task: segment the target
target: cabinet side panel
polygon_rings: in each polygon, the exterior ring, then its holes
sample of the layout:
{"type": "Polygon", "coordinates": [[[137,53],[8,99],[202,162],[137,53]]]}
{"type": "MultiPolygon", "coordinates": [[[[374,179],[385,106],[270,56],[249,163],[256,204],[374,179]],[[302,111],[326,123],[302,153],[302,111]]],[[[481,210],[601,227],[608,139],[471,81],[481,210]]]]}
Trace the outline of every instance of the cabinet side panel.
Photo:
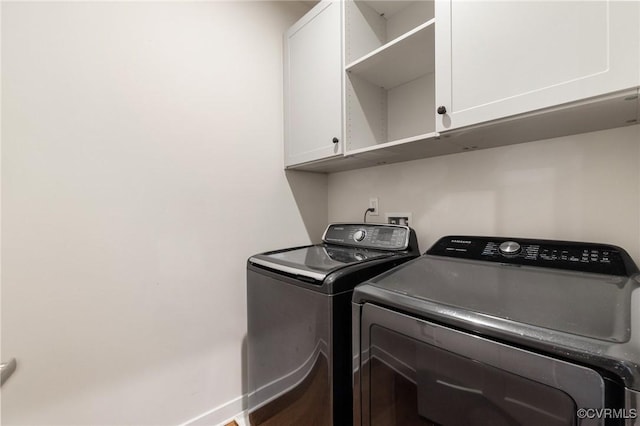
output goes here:
{"type": "Polygon", "coordinates": [[[345,62],[348,64],[367,54],[385,44],[387,39],[386,20],[382,17],[377,12],[364,2],[360,1],[347,1],[345,5],[346,21],[346,43],[345,62]]]}
{"type": "Polygon", "coordinates": [[[434,1],[420,0],[419,1],[409,2],[409,5],[391,16],[387,20],[387,40],[390,41],[428,21],[434,17],[434,1]]]}
{"type": "Polygon", "coordinates": [[[388,113],[388,139],[392,141],[435,131],[434,82],[434,73],[429,73],[419,78],[388,91],[387,95],[388,113]]]}
{"type": "Polygon", "coordinates": [[[367,147],[386,142],[387,138],[387,108],[386,91],[352,74],[348,74],[346,81],[346,136],[347,142],[346,151],[367,147]]]}

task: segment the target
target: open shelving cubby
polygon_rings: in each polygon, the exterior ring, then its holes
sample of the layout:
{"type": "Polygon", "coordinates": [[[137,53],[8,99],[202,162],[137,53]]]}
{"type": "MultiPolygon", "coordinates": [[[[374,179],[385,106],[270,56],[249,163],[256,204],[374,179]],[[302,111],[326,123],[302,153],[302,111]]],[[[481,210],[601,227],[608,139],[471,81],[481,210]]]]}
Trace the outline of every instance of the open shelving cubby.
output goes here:
{"type": "Polygon", "coordinates": [[[435,24],[433,1],[350,1],[346,2],[345,32],[346,36],[345,45],[345,105],[346,155],[353,155],[433,138],[436,136],[435,129],[434,28],[435,24]]]}

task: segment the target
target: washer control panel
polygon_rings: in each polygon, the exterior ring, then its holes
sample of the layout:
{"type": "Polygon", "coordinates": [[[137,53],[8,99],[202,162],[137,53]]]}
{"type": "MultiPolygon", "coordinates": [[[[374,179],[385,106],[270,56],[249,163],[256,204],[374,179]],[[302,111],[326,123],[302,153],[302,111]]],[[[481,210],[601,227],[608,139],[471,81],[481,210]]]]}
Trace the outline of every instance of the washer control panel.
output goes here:
{"type": "Polygon", "coordinates": [[[362,229],[358,229],[360,230],[356,230],[353,234],[353,239],[358,242],[362,241],[366,238],[367,232],[366,234],[366,230],[362,229]]]}
{"type": "Polygon", "coordinates": [[[330,224],[323,237],[323,242],[331,244],[335,244],[383,250],[406,250],[409,244],[410,228],[404,226],[380,224],[330,224]]]}
{"type": "Polygon", "coordinates": [[[428,250],[426,254],[519,265],[544,267],[613,275],[621,275],[628,276],[636,272],[634,264],[627,252],[616,246],[588,243],[547,240],[541,240],[489,237],[459,236],[448,236],[441,239],[428,250]]]}

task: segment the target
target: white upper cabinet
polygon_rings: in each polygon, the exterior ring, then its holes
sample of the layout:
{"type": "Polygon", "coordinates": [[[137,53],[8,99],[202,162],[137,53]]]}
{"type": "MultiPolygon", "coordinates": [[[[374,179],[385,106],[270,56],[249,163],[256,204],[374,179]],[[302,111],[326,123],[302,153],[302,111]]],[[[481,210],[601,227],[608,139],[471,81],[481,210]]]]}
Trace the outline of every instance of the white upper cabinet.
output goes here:
{"type": "Polygon", "coordinates": [[[301,170],[332,172],[543,139],[635,124],[640,120],[640,0],[411,0],[345,0],[340,1],[322,1],[288,31],[285,38],[285,166],[301,170]]]}
{"type": "Polygon", "coordinates": [[[321,159],[342,155],[342,42],[341,3],[337,1],[322,1],[285,33],[284,71],[285,143],[285,166],[292,166],[321,159]]]}
{"type": "Polygon", "coordinates": [[[436,0],[436,108],[440,109],[436,118],[436,131],[442,132],[620,91],[640,86],[640,1],[472,1],[436,0]]]}

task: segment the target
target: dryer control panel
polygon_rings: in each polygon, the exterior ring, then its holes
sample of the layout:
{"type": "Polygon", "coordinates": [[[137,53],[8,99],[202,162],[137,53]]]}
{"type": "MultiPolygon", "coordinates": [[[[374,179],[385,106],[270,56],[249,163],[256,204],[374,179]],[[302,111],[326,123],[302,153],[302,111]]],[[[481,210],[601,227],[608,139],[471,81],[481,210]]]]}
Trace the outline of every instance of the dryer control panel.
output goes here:
{"type": "Polygon", "coordinates": [[[461,258],[510,264],[543,267],[612,275],[629,276],[638,272],[637,268],[626,251],[616,246],[600,244],[549,240],[538,240],[513,238],[464,236],[448,236],[442,238],[429,249],[426,254],[431,255],[461,258]]]}
{"type": "Polygon", "coordinates": [[[384,250],[405,250],[410,249],[410,237],[412,232],[410,228],[406,226],[381,224],[331,224],[327,228],[323,237],[323,242],[330,244],[334,244],[373,249],[384,250]]]}

